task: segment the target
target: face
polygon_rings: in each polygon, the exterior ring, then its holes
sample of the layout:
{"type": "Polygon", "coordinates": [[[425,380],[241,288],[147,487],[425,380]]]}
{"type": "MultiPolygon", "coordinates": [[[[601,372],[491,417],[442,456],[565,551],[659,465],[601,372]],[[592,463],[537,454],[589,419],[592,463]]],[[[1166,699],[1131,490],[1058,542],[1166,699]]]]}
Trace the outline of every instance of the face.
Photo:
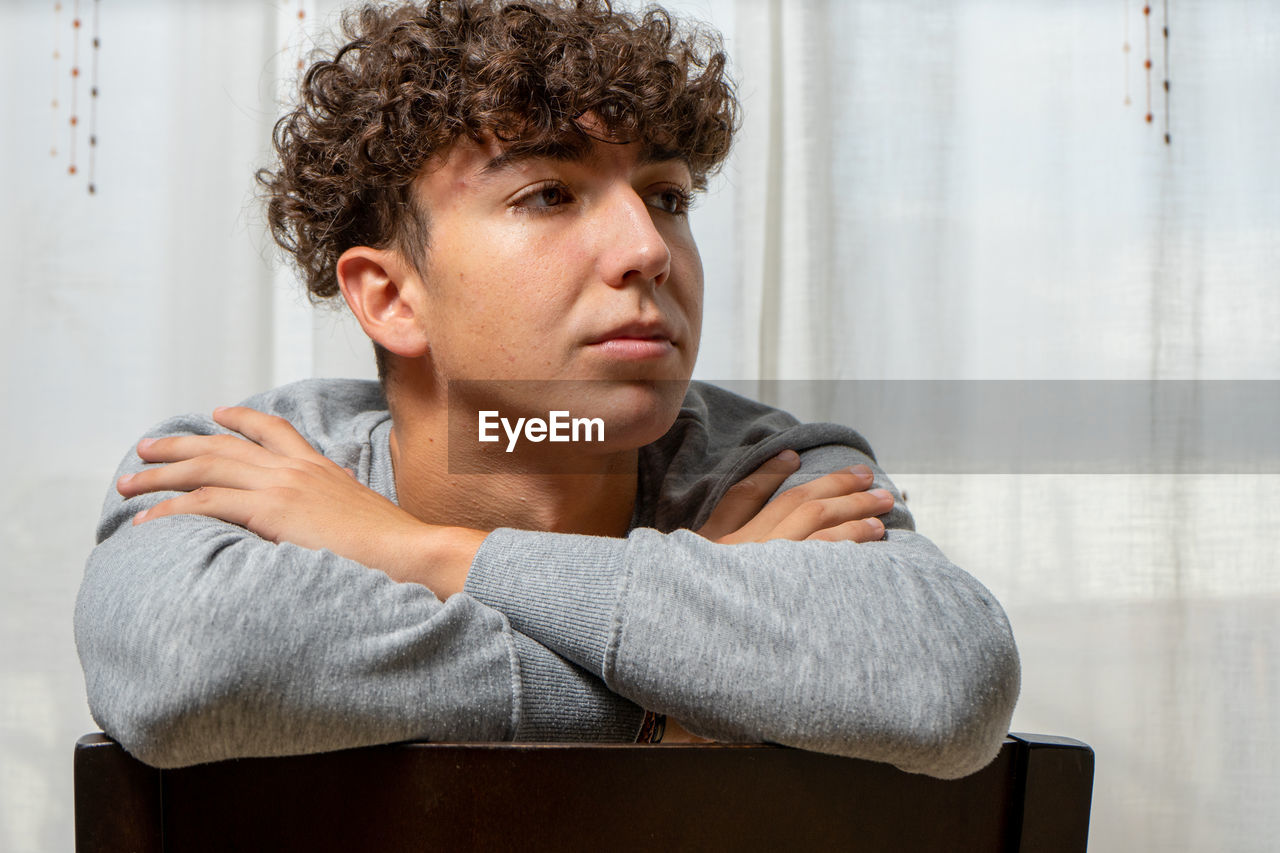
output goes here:
{"type": "MultiPolygon", "coordinates": [[[[500,147],[460,143],[421,176],[414,189],[429,218],[428,262],[419,291],[419,321],[430,347],[429,366],[438,380],[591,380],[553,385],[569,396],[554,403],[575,415],[605,416],[606,432],[637,446],[660,437],[674,419],[697,356],[701,322],[702,268],[686,215],[692,184],[687,166],[680,160],[648,161],[640,145],[596,142],[582,159],[506,159],[500,147]]],[[[483,385],[495,399],[474,402],[520,414],[549,411],[545,385],[513,381],[504,387],[483,385]]]]}

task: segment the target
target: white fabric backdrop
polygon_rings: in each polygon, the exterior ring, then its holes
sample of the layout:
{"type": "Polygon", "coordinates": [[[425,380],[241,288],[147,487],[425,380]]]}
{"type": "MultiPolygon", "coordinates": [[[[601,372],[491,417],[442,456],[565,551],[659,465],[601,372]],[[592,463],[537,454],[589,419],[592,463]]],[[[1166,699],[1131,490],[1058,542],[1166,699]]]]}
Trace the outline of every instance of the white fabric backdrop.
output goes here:
{"type": "MultiPolygon", "coordinates": [[[[1172,147],[1145,123],[1141,3],[1107,0],[1077,3],[686,0],[676,4],[726,31],[746,102],[747,124],[731,164],[694,213],[709,283],[705,344],[698,374],[707,379],[1280,379],[1280,175],[1277,164],[1280,9],[1240,0],[1171,1],[1172,147]],[[1134,107],[1123,107],[1125,7],[1134,49],[1128,60],[1134,107]]],[[[250,175],[265,160],[278,76],[292,66],[295,0],[136,0],[103,4],[97,197],[50,155],[53,3],[15,0],[0,7],[0,31],[18,36],[0,59],[1,198],[4,483],[0,506],[0,850],[71,848],[70,743],[91,728],[70,630],[71,608],[102,496],[118,458],[148,425],[173,412],[212,407],[304,375],[372,375],[367,345],[339,318],[312,314],[266,248],[250,175]]],[[[1280,478],[1273,475],[897,475],[889,458],[881,460],[909,494],[919,527],[1006,602],[1024,655],[1024,689],[1014,728],[1079,736],[1099,750],[1091,850],[1268,851],[1280,840],[1280,637],[1280,573],[1276,572],[1280,478]]],[[[336,4],[306,0],[308,27],[322,25],[336,4]]],[[[1160,4],[1155,4],[1155,81],[1161,80],[1160,4]]],[[[821,399],[796,406],[821,417],[821,399]]]]}

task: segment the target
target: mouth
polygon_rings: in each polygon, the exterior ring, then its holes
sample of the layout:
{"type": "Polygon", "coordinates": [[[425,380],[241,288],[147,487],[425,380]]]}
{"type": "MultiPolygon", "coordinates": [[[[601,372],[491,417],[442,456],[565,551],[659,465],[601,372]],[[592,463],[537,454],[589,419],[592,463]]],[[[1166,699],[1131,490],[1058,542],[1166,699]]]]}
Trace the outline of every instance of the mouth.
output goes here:
{"type": "Polygon", "coordinates": [[[613,340],[664,340],[674,343],[674,336],[667,326],[659,320],[649,322],[632,322],[618,326],[590,340],[589,344],[598,344],[613,340]]]}
{"type": "Polygon", "coordinates": [[[588,341],[589,347],[610,357],[625,360],[641,360],[659,358],[673,352],[677,348],[677,343],[672,333],[666,325],[660,322],[636,322],[619,326],[588,341]]]}

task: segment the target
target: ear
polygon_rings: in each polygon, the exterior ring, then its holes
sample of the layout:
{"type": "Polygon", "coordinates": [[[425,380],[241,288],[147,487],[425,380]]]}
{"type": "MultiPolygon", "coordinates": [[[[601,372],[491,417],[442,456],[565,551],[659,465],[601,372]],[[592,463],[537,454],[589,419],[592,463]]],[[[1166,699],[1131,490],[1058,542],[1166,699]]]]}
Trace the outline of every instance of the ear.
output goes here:
{"type": "Polygon", "coordinates": [[[365,333],[374,341],[392,353],[407,358],[421,357],[429,351],[429,346],[419,313],[422,309],[422,284],[414,268],[397,252],[359,246],[348,249],[338,260],[336,270],[340,287],[346,301],[365,333]]]}

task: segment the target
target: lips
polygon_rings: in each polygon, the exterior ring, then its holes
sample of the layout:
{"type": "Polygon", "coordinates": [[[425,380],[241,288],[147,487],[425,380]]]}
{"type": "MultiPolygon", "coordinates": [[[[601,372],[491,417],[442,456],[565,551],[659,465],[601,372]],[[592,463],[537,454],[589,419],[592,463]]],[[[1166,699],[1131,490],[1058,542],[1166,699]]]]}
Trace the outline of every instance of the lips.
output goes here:
{"type": "Polygon", "coordinates": [[[661,321],[633,321],[615,327],[591,339],[588,344],[591,350],[611,360],[633,362],[661,359],[676,351],[676,343],[669,327],[661,321]]]}
{"type": "Polygon", "coordinates": [[[625,341],[629,340],[644,341],[667,342],[674,345],[674,335],[666,325],[660,321],[645,322],[641,321],[623,324],[588,341],[589,344],[601,344],[612,341],[625,341]]]}

